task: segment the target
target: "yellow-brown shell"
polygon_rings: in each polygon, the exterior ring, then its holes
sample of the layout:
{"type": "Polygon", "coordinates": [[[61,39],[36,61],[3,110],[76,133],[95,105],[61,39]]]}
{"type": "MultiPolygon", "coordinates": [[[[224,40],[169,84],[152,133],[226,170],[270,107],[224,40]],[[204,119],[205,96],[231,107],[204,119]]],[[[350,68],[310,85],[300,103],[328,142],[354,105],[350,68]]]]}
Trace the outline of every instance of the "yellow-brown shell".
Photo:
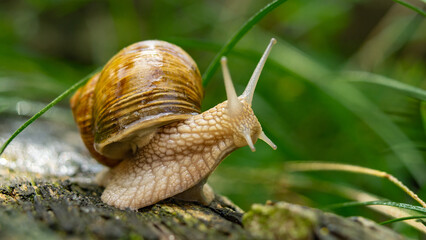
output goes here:
{"type": "Polygon", "coordinates": [[[79,127],[83,140],[94,158],[103,164],[111,167],[119,163],[121,159],[135,149],[148,143],[150,138],[157,128],[171,122],[186,119],[192,115],[200,113],[200,107],[203,94],[200,74],[195,62],[184,50],[172,44],[163,41],[151,40],[136,43],[122,50],[109,61],[100,73],[96,74],[88,83],[77,91],[71,100],[71,105],[76,122],[79,127]]]}

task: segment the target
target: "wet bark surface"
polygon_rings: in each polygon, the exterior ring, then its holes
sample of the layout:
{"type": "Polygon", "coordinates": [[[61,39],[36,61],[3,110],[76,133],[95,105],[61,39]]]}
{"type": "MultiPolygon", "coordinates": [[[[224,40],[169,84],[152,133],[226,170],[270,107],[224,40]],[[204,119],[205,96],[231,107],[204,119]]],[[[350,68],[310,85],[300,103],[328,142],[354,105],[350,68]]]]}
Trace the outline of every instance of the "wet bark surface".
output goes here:
{"type": "Polygon", "coordinates": [[[133,237],[147,239],[218,239],[223,238],[238,239],[242,237],[250,239],[250,234],[243,229],[241,222],[242,212],[226,199],[219,197],[208,207],[203,206],[193,203],[174,200],[168,200],[136,211],[116,209],[101,202],[100,197],[102,189],[95,185],[72,182],[69,180],[49,179],[28,181],[24,180],[13,180],[8,184],[0,186],[0,225],[7,223],[10,218],[18,219],[15,225],[0,230],[3,236],[24,236],[28,230],[22,227],[30,223],[33,232],[41,234],[40,238],[45,235],[56,237],[66,236],[71,237],[103,239],[118,238],[129,238],[133,237]]]}
{"type": "MultiPolygon", "coordinates": [[[[364,218],[345,218],[315,209],[281,202],[277,203],[256,204],[246,213],[224,197],[219,196],[208,206],[171,199],[134,211],[117,209],[103,203],[100,199],[103,189],[93,183],[94,176],[101,168],[85,154],[74,128],[68,129],[60,125],[40,121],[39,126],[18,137],[8,150],[0,158],[0,239],[192,239],[339,239],[404,239],[388,229],[364,218]]],[[[4,129],[16,129],[12,126],[17,124],[13,121],[0,121],[0,144],[6,139],[4,129]]]]}
{"type": "Polygon", "coordinates": [[[240,209],[225,198],[218,196],[210,206],[204,206],[194,203],[169,199],[137,211],[125,210],[120,210],[102,203],[100,199],[102,188],[92,184],[74,182],[68,179],[47,178],[31,180],[15,179],[8,182],[4,181],[0,188],[0,238],[9,239],[56,239],[60,238],[109,239],[289,239],[404,239],[395,233],[366,219],[360,218],[345,218],[306,207],[281,202],[255,205],[245,215],[240,209]]]}

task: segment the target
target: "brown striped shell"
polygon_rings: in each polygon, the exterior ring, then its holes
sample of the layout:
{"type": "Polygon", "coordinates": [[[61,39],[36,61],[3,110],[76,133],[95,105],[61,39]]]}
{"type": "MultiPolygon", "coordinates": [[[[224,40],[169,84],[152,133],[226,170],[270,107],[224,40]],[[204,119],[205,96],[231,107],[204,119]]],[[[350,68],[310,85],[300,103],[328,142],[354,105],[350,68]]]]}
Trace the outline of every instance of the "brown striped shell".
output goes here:
{"type": "Polygon", "coordinates": [[[108,62],[101,72],[92,77],[86,85],[79,89],[71,99],[71,105],[74,117],[80,130],[83,141],[93,157],[103,164],[112,167],[119,163],[122,158],[129,154],[137,148],[147,144],[157,128],[172,122],[186,119],[192,115],[200,113],[200,107],[203,94],[200,74],[195,62],[185,51],[175,45],[162,41],[150,40],[136,43],[123,49],[108,62]]]}

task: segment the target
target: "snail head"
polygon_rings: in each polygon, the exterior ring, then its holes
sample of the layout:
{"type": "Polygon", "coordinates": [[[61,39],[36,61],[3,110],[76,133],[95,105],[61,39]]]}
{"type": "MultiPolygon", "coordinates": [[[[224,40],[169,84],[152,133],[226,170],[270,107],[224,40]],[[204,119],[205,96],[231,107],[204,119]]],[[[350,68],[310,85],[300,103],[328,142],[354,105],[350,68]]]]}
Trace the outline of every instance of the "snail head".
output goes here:
{"type": "Polygon", "coordinates": [[[255,88],[264,65],[273,45],[276,43],[276,39],[272,38],[257,66],[254,71],[244,92],[238,97],[235,91],[227,65],[227,61],[226,57],[222,57],[221,61],[227,97],[227,103],[226,110],[232,122],[234,131],[234,141],[237,146],[240,147],[248,145],[254,153],[255,150],[254,143],[257,139],[261,139],[275,150],[277,147],[266,135],[263,131],[260,124],[251,108],[255,88]]]}

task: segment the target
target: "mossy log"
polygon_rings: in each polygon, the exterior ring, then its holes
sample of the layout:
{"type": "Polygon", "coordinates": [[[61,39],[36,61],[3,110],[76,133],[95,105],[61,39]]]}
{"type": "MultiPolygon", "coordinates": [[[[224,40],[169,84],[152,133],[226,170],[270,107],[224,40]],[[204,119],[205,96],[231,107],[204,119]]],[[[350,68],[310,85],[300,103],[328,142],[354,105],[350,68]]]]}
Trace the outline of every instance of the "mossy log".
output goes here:
{"type": "Polygon", "coordinates": [[[224,238],[237,239],[242,237],[249,238],[249,233],[243,229],[241,223],[242,211],[225,199],[218,197],[208,208],[194,203],[170,200],[136,211],[116,209],[101,202],[100,197],[102,189],[92,184],[86,184],[56,179],[14,181],[0,187],[0,230],[1,236],[8,236],[12,239],[18,236],[26,236],[30,235],[32,239],[44,236],[59,237],[63,236],[102,239],[118,238],[169,239],[213,239],[224,238]],[[32,230],[28,230],[26,226],[30,226],[32,230]],[[11,223],[9,219],[15,219],[11,223]]]}
{"type": "Polygon", "coordinates": [[[136,211],[126,210],[120,210],[102,203],[100,197],[103,189],[95,185],[54,178],[46,178],[42,180],[13,180],[0,186],[0,238],[9,239],[47,239],[68,238],[121,239],[274,239],[404,239],[395,233],[370,221],[360,218],[345,218],[318,210],[282,202],[263,205],[255,205],[245,215],[240,209],[225,198],[218,196],[210,206],[204,206],[194,203],[170,199],[136,211]]]}
{"type": "MultiPolygon", "coordinates": [[[[361,218],[344,218],[333,214],[310,208],[281,202],[262,205],[255,205],[246,213],[224,197],[217,196],[209,206],[169,199],[136,211],[116,209],[103,203],[100,199],[103,189],[93,183],[96,168],[84,164],[91,161],[80,154],[82,148],[77,135],[67,131],[63,126],[40,122],[41,126],[36,127],[16,139],[13,146],[0,157],[0,239],[192,239],[357,239],[403,239],[402,237],[386,228],[361,218]]],[[[0,121],[0,138],[5,136],[1,129],[14,129],[9,122],[0,121]]]]}

